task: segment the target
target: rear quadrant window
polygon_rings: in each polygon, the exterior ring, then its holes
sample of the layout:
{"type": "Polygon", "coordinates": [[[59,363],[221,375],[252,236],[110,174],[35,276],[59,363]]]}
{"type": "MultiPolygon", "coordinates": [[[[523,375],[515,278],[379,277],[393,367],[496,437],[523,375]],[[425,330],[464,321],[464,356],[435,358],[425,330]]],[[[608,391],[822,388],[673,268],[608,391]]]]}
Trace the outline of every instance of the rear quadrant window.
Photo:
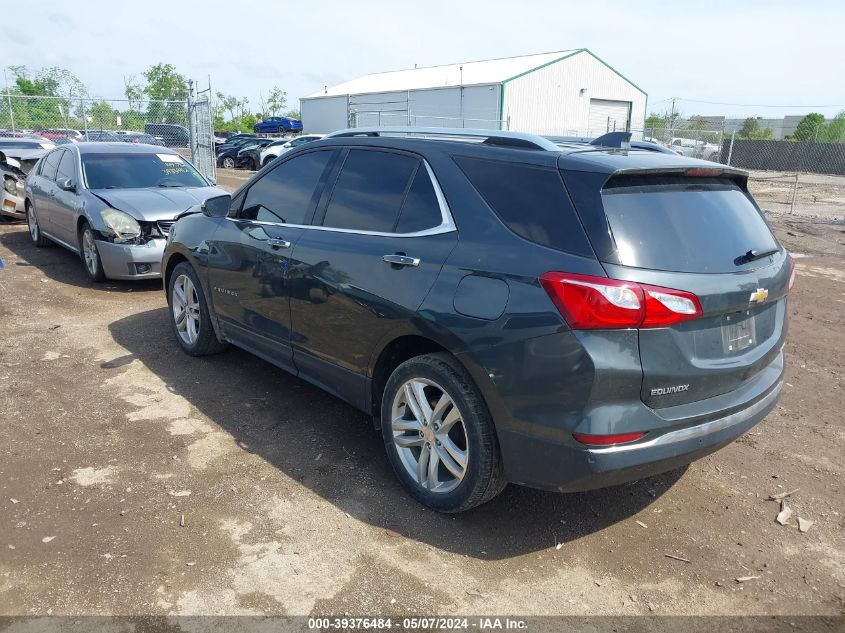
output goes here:
{"type": "Polygon", "coordinates": [[[442,216],[437,196],[427,169],[420,162],[413,181],[403,203],[395,231],[397,233],[410,233],[422,231],[439,226],[442,222],[442,216]]]}
{"type": "Polygon", "coordinates": [[[514,233],[532,242],[558,250],[584,256],[591,256],[592,252],[574,208],[565,189],[559,172],[555,169],[517,163],[462,157],[454,157],[456,162],[474,187],[501,221],[514,233]]]}

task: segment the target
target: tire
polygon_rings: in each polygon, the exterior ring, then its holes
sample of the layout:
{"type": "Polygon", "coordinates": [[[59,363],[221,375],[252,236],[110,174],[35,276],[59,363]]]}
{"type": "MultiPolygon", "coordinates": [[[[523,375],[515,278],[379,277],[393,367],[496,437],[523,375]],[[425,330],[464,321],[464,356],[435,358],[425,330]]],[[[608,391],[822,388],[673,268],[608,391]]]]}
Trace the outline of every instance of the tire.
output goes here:
{"type": "Polygon", "coordinates": [[[274,156],[266,156],[262,164],[262,167],[265,167],[277,157],[274,156]]]}
{"type": "Polygon", "coordinates": [[[80,254],[88,277],[95,283],[100,283],[106,280],[106,276],[103,268],[101,259],[96,245],[96,241],[93,230],[87,223],[83,223],[79,232],[79,240],[80,254]]]}
{"type": "Polygon", "coordinates": [[[175,267],[169,278],[167,293],[169,320],[174,336],[184,352],[195,357],[217,354],[229,346],[218,341],[211,322],[209,306],[198,277],[193,267],[188,262],[182,262],[175,267]]]}
{"type": "Polygon", "coordinates": [[[278,126],[276,132],[278,133],[276,134],[283,135],[285,132],[285,128],[282,126],[278,126]]]}
{"type": "Polygon", "coordinates": [[[27,223],[32,241],[36,247],[43,248],[50,245],[50,241],[42,234],[38,223],[35,209],[31,202],[27,201],[26,204],[26,209],[27,223]]]}
{"type": "Polygon", "coordinates": [[[492,420],[480,393],[467,373],[451,355],[443,353],[414,357],[401,364],[388,379],[383,396],[381,410],[381,428],[388,458],[400,482],[416,500],[433,510],[446,513],[461,512],[489,501],[503,490],[507,483],[504,478],[498,444],[492,420]],[[435,455],[437,461],[432,471],[430,455],[435,455]],[[414,402],[408,404],[409,395],[414,402]]]}
{"type": "Polygon", "coordinates": [[[234,169],[235,167],[235,160],[230,157],[226,157],[222,159],[221,164],[222,167],[228,169],[234,169]]]}

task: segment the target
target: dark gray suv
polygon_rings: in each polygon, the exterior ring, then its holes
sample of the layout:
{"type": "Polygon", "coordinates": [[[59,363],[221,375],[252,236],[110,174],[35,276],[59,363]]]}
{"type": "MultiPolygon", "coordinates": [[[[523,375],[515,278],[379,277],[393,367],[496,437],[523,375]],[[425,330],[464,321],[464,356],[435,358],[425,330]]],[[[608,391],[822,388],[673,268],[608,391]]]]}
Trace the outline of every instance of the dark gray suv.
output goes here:
{"type": "Polygon", "coordinates": [[[290,152],[263,169],[233,195],[211,199],[176,223],[169,235],[162,265],[173,330],[181,349],[194,356],[218,352],[231,343],[305,379],[370,414],[381,430],[389,459],[399,479],[416,499],[438,511],[462,511],[491,499],[509,482],[559,491],[577,491],[618,484],[679,467],[716,450],[746,432],[775,407],[782,385],[788,292],[795,277],[791,258],[777,242],[747,188],[747,174],[724,166],[670,154],[503,132],[408,129],[344,131],[290,152]]]}

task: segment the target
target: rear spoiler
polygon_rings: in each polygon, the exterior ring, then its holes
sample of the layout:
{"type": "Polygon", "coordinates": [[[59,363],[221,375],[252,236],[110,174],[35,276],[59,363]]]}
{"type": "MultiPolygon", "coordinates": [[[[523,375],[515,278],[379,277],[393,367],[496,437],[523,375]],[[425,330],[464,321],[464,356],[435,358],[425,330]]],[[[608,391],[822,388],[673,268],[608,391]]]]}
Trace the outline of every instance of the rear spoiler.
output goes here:
{"type": "Polygon", "coordinates": [[[682,179],[689,181],[693,181],[698,178],[705,179],[729,179],[742,189],[747,190],[748,172],[728,166],[711,164],[702,165],[688,165],[673,167],[620,169],[609,175],[602,188],[606,188],[614,181],[628,181],[632,183],[638,181],[646,185],[650,179],[657,180],[661,177],[666,177],[682,179]]]}

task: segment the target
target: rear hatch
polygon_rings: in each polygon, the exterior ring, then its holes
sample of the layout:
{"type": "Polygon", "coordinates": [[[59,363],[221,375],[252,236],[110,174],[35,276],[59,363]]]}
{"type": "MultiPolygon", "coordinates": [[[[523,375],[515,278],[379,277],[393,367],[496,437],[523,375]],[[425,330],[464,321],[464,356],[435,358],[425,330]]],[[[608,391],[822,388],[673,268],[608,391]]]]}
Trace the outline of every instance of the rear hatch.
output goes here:
{"type": "Polygon", "coordinates": [[[791,273],[791,259],[776,241],[761,212],[747,190],[745,175],[728,170],[678,168],[670,170],[626,171],[611,175],[582,172],[562,172],[599,258],[609,277],[693,293],[700,303],[701,315],[666,327],[639,328],[639,344],[643,375],[641,398],[649,407],[660,408],[696,401],[732,391],[765,369],[778,356],[786,336],[786,299],[791,273]]]}

